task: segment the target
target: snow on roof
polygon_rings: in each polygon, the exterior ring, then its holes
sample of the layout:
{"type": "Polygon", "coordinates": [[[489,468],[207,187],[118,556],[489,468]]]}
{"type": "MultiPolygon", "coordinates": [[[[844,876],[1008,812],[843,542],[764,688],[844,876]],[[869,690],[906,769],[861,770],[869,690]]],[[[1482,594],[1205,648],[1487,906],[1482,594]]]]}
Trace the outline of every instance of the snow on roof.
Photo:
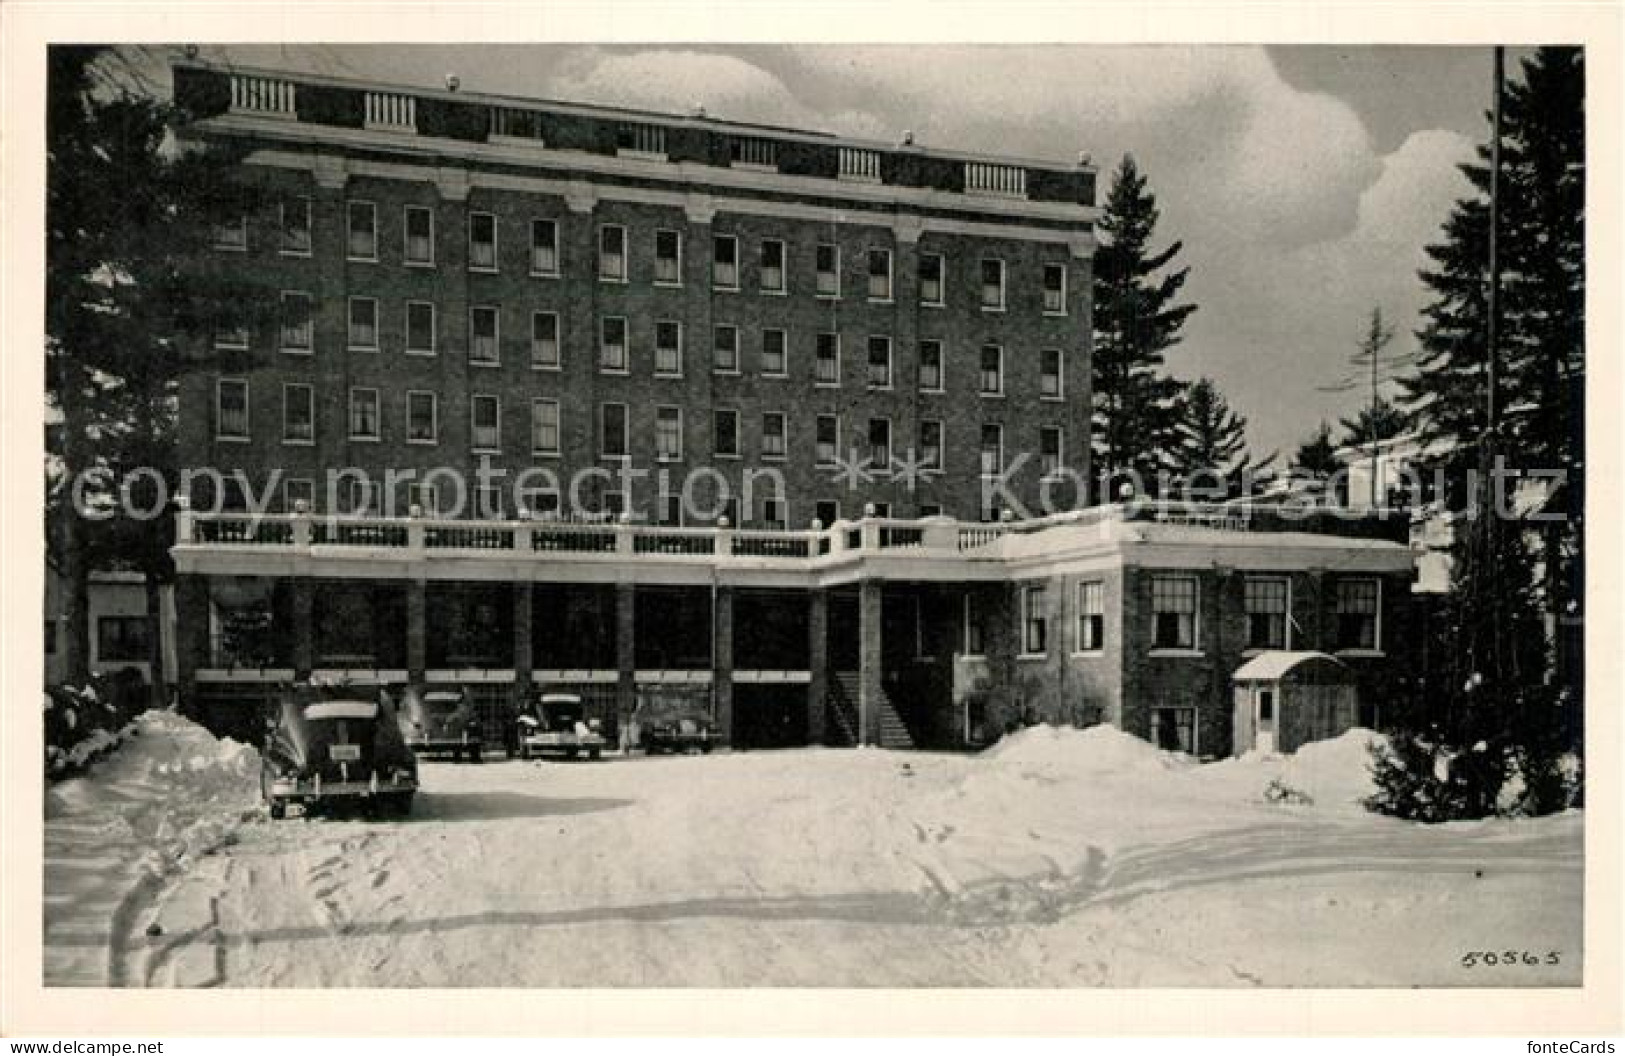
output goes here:
{"type": "Polygon", "coordinates": [[[1268,681],[1280,679],[1300,665],[1313,660],[1326,660],[1340,667],[1344,666],[1341,661],[1323,652],[1271,650],[1260,653],[1235,671],[1232,677],[1236,681],[1249,680],[1268,681]]]}

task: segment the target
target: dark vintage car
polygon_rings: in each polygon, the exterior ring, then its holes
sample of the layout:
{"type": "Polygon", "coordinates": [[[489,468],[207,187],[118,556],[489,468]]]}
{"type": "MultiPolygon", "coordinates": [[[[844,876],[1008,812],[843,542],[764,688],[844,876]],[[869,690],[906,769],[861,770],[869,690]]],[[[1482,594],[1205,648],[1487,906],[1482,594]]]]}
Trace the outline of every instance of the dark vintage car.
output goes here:
{"type": "Polygon", "coordinates": [[[682,753],[693,751],[709,754],[716,740],[713,724],[707,716],[697,713],[662,716],[650,722],[644,729],[644,748],[649,755],[667,752],[682,753]]]}
{"type": "Polygon", "coordinates": [[[561,754],[569,758],[585,755],[591,759],[599,759],[607,742],[599,720],[587,717],[584,702],[580,696],[572,693],[542,693],[517,717],[515,742],[518,754],[525,759],[546,754],[561,754]]]}
{"type": "Polygon", "coordinates": [[[262,791],[273,818],[285,817],[290,805],[298,805],[307,812],[349,807],[395,816],[408,815],[418,784],[417,762],[401,733],[393,702],[384,690],[347,687],[296,687],[282,695],[268,721],[262,757],[262,791]]]}
{"type": "Polygon", "coordinates": [[[467,688],[427,689],[411,685],[401,693],[397,710],[400,728],[408,746],[418,756],[446,754],[455,760],[466,757],[473,763],[481,762],[482,724],[473,700],[467,688]]]}

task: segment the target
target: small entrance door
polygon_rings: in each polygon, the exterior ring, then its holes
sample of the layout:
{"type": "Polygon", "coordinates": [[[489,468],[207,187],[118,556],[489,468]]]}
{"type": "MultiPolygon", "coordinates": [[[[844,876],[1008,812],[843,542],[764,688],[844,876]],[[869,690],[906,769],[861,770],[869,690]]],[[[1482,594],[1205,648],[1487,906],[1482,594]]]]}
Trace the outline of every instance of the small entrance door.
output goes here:
{"type": "Polygon", "coordinates": [[[1275,752],[1276,736],[1276,689],[1259,688],[1254,690],[1255,750],[1264,753],[1271,753],[1275,752]]]}

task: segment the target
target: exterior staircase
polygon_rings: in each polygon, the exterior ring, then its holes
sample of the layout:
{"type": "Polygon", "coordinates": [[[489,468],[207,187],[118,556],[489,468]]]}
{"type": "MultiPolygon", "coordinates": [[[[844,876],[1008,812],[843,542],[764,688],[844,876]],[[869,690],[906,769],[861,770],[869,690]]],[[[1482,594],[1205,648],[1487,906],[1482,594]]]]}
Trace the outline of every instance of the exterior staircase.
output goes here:
{"type": "MultiPolygon", "coordinates": [[[[855,672],[836,672],[830,677],[827,709],[830,720],[826,728],[832,742],[839,740],[844,747],[860,744],[859,674],[855,672]]],[[[887,695],[882,691],[878,701],[879,735],[880,747],[891,749],[912,749],[916,747],[912,734],[887,695]]]]}

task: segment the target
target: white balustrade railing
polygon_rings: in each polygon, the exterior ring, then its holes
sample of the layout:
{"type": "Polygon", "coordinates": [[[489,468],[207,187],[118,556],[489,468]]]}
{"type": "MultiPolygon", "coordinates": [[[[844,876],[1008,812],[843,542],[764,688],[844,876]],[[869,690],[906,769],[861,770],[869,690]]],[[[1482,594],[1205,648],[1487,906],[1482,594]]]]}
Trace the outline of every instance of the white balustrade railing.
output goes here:
{"type": "Polygon", "coordinates": [[[365,126],[370,129],[416,131],[415,100],[412,96],[394,93],[368,91],[365,97],[365,126]]]}
{"type": "Polygon", "coordinates": [[[964,184],[967,193],[1019,198],[1026,198],[1026,171],[1018,166],[984,162],[966,162],[964,168],[964,184]]]}
{"type": "Polygon", "coordinates": [[[231,77],[231,110],[236,112],[278,116],[292,118],[296,116],[296,101],[295,86],[293,82],[275,78],[234,73],[231,77]]]}
{"type": "Polygon", "coordinates": [[[881,173],[881,155],[879,151],[859,148],[841,147],[839,153],[839,175],[841,179],[863,182],[880,182],[882,178],[881,173]]]}

